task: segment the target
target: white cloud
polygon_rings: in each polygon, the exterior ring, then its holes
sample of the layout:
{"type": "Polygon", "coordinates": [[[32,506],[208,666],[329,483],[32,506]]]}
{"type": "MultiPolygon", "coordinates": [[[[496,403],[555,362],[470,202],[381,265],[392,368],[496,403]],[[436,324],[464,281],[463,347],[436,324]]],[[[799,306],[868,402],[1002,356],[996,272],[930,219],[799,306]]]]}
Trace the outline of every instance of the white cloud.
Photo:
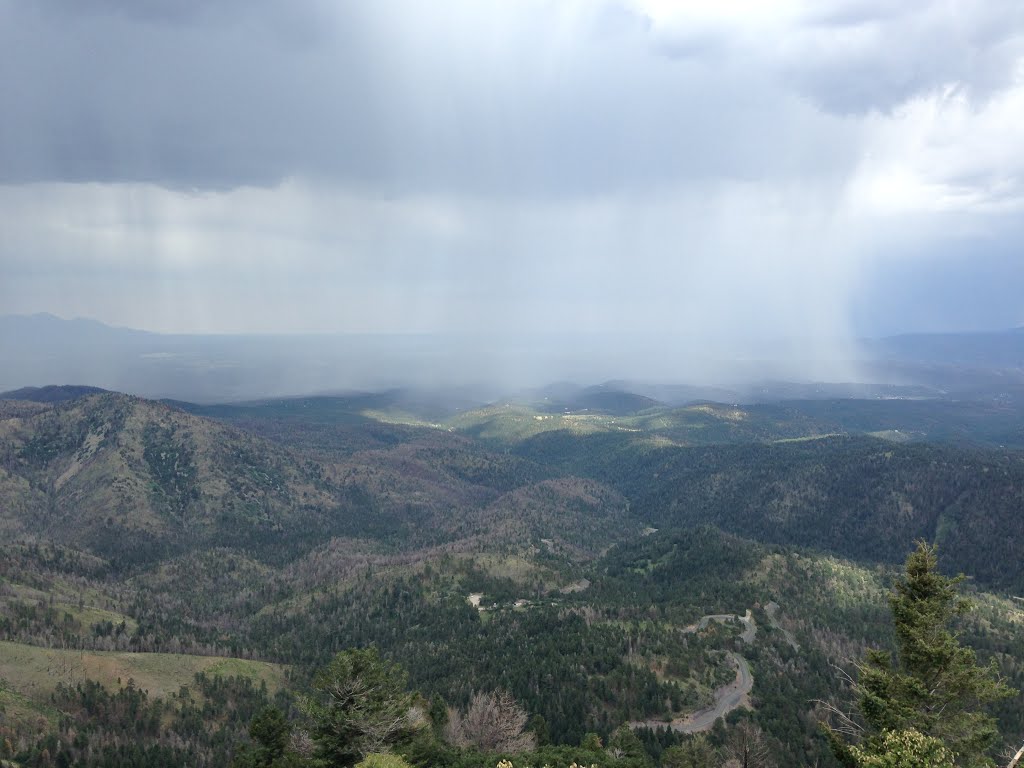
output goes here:
{"type": "Polygon", "coordinates": [[[952,84],[909,101],[889,115],[873,114],[867,120],[864,158],[851,186],[851,203],[858,211],[881,214],[964,212],[1010,214],[1024,209],[1024,134],[1019,127],[1024,124],[1024,58],[1020,59],[1013,84],[980,103],[972,100],[962,87],[952,84]]]}
{"type": "Polygon", "coordinates": [[[778,3],[761,3],[745,0],[706,3],[677,0],[634,0],[634,5],[652,21],[654,38],[666,51],[724,60],[739,59],[752,69],[759,67],[771,72],[823,108],[841,114],[865,114],[873,111],[886,112],[953,82],[968,90],[972,99],[984,99],[1013,81],[1015,64],[1024,54],[1024,11],[1017,0],[993,0],[981,4],[972,0],[924,0],[912,3],[873,2],[869,0],[788,0],[778,3]]]}

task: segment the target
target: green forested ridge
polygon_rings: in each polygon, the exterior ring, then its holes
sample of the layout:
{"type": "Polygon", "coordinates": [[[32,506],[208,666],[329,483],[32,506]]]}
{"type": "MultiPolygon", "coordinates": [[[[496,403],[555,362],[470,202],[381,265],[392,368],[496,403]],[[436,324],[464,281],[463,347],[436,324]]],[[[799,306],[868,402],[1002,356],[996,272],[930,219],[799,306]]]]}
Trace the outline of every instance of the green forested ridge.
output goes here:
{"type": "MultiPolygon", "coordinates": [[[[1013,542],[1020,540],[1024,459],[1014,451],[820,435],[801,418],[770,429],[762,419],[760,441],[681,446],[661,428],[609,423],[641,401],[599,396],[604,412],[563,431],[526,429],[542,412],[516,412],[513,432],[496,428],[513,416],[496,406],[486,436],[448,431],[444,415],[421,409],[398,425],[317,402],[318,415],[294,417],[284,405],[211,409],[202,415],[108,392],[54,403],[0,402],[0,555],[0,657],[14,663],[16,647],[254,659],[283,665],[293,695],[308,696],[314,673],[345,649],[373,646],[409,673],[408,687],[441,707],[466,708],[476,692],[506,690],[543,725],[546,740],[578,750],[550,755],[610,765],[629,758],[615,729],[632,721],[649,760],[691,753],[688,736],[659,726],[715,702],[715,691],[737,675],[732,653],[748,662],[753,679],[749,710],[735,709],[707,737],[719,758],[750,722],[778,765],[835,765],[818,725],[822,701],[841,701],[849,692],[835,668],[896,641],[885,596],[915,538],[938,542],[944,571],[965,571],[978,610],[958,619],[957,629],[983,662],[993,661],[1012,686],[1024,682],[1024,604],[1010,598],[1024,583],[1013,542]],[[605,741],[599,752],[578,752],[590,731],[605,741]]],[[[89,676],[67,663],[41,669],[47,686],[13,675],[0,687],[1,729],[21,765],[56,765],[60,755],[94,765],[217,765],[247,740],[248,722],[272,695],[236,682],[227,698],[206,694],[187,667],[176,673],[194,701],[148,692],[143,703],[129,706],[116,675],[105,680],[109,719],[84,705],[89,676]],[[126,711],[156,711],[161,727],[128,739],[126,711]]],[[[1024,740],[1021,699],[1012,698],[993,705],[1004,743],[1024,740]]],[[[487,764],[491,756],[430,752],[422,743],[409,757],[420,764],[487,764]]],[[[714,430],[735,433],[736,408],[701,406],[691,417],[721,422],[714,430]]],[[[277,703],[292,724],[303,722],[296,704],[284,698],[277,703]]],[[[207,678],[229,680],[240,671],[226,662],[207,678]]],[[[362,410],[395,407],[372,399],[362,410]]]]}
{"type": "MultiPolygon", "coordinates": [[[[952,572],[963,571],[988,586],[1024,592],[1024,575],[1019,568],[1006,566],[1016,558],[1014,543],[1024,535],[1024,454],[921,444],[901,445],[866,437],[834,437],[766,445],[642,448],[632,451],[621,440],[561,437],[561,445],[554,449],[574,472],[600,477],[631,500],[631,512],[656,527],[684,527],[707,522],[751,538],[818,549],[865,561],[899,562],[918,537],[937,542],[943,549],[943,566],[952,572]]],[[[518,449],[523,455],[539,459],[553,452],[543,441],[539,446],[527,443],[518,449]]]]}

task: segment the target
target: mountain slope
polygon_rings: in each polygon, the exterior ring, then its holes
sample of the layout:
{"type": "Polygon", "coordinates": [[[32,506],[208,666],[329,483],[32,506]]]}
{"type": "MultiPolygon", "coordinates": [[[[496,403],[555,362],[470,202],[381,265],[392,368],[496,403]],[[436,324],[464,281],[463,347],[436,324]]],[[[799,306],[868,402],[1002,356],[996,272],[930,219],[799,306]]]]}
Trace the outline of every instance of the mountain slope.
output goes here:
{"type": "Polygon", "coordinates": [[[626,500],[599,482],[562,477],[520,457],[490,452],[470,439],[436,430],[414,430],[393,445],[357,451],[315,449],[315,456],[247,431],[164,404],[113,393],[103,393],[57,402],[0,401],[0,530],[76,547],[124,565],[153,563],[197,549],[224,547],[243,550],[266,562],[286,562],[337,536],[374,541],[403,551],[468,539],[483,549],[536,546],[540,538],[564,541],[567,551],[595,552],[628,535],[637,527],[625,514],[626,500]]]}
{"type": "Polygon", "coordinates": [[[231,543],[257,547],[282,526],[327,526],[342,513],[338,493],[321,479],[322,469],[310,462],[302,462],[283,449],[241,432],[160,404],[117,394],[98,394],[0,420],[1,486],[5,489],[4,526],[102,553],[140,561],[201,543],[231,543]]]}
{"type": "Polygon", "coordinates": [[[1024,539],[1024,453],[1010,451],[980,450],[918,444],[901,445],[866,437],[833,437],[780,443],[686,448],[657,448],[624,438],[552,435],[539,437],[521,447],[520,454],[535,458],[559,455],[567,469],[604,480],[630,500],[632,513],[653,526],[669,528],[711,524],[730,532],[771,543],[811,547],[868,562],[899,563],[918,537],[938,543],[946,569],[971,573],[982,585],[1024,592],[1024,577],[1014,543],[1024,539]]]}

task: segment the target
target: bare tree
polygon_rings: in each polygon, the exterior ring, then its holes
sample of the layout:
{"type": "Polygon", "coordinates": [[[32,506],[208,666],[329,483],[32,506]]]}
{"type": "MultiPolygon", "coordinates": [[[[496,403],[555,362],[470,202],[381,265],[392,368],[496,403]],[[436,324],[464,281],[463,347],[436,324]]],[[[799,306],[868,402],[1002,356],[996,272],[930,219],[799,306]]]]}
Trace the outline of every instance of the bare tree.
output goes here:
{"type": "Polygon", "coordinates": [[[465,713],[454,710],[449,711],[449,721],[445,731],[448,742],[461,747],[472,747],[489,752],[523,752],[535,748],[535,734],[524,731],[529,716],[508,691],[500,690],[492,693],[479,692],[474,694],[465,713]]]}
{"type": "Polygon", "coordinates": [[[770,752],[764,734],[757,725],[747,720],[743,720],[730,729],[724,748],[724,754],[727,759],[725,766],[740,768],[771,768],[770,752]]]}

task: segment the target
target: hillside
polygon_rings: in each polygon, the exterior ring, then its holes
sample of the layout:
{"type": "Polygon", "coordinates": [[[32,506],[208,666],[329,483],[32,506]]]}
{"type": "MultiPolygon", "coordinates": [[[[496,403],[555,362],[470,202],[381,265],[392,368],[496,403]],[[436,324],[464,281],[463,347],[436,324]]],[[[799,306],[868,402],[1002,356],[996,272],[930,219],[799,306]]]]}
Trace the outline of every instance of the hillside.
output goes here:
{"type": "Polygon", "coordinates": [[[987,586],[1024,593],[1024,574],[1015,562],[1014,543],[1024,535],[1024,522],[1018,512],[1024,505],[1024,455],[1016,452],[975,450],[923,444],[899,444],[868,437],[831,437],[775,443],[682,448],[653,446],[632,440],[555,434],[539,436],[516,449],[520,455],[539,461],[556,455],[566,470],[603,479],[630,500],[632,512],[655,527],[686,527],[708,523],[732,532],[771,543],[805,546],[871,562],[899,563],[918,537],[937,542],[944,552],[944,564],[951,572],[963,571],[987,586]]]}
{"type": "Polygon", "coordinates": [[[0,400],[21,400],[40,403],[53,403],[69,401],[93,394],[105,393],[107,391],[97,387],[85,386],[66,386],[51,385],[40,387],[27,387],[0,393],[0,400]]]}
{"type": "MultiPolygon", "coordinates": [[[[67,723],[94,719],[97,700],[117,711],[135,705],[174,722],[182,744],[158,758],[171,765],[222,765],[245,738],[245,720],[273,698],[290,714],[314,671],[343,649],[373,645],[410,672],[410,686],[432,700],[465,707],[474,691],[506,688],[543,723],[555,744],[578,745],[591,730],[607,739],[622,723],[632,723],[650,756],[687,739],[694,722],[720,741],[745,717],[759,724],[780,764],[835,766],[817,728],[816,699],[841,701],[848,689],[834,669],[893,639],[884,594],[916,537],[938,542],[946,570],[967,572],[978,612],[960,625],[964,637],[1015,684],[1024,683],[1023,611],[1006,593],[1024,591],[1024,575],[1012,548],[1020,538],[1024,456],[1013,451],[824,433],[826,419],[852,419],[868,412],[855,404],[811,414],[807,402],[758,407],[702,403],[675,409],[658,405],[627,415],[498,404],[429,424],[405,396],[331,398],[211,407],[158,403],[108,392],[76,397],[0,401],[0,486],[5,537],[0,544],[0,699],[25,760],[48,749],[67,723]],[[210,721],[223,723],[224,741],[196,715],[208,705],[210,721]]],[[[1023,738],[1019,698],[996,711],[1007,739],[1023,738]]],[[[126,722],[115,718],[95,730],[96,744],[120,745],[126,722]]],[[[614,397],[608,409],[648,403],[614,397]]]]}
{"type": "Polygon", "coordinates": [[[524,427],[495,429],[473,411],[455,418],[489,426],[455,434],[435,428],[404,427],[368,448],[353,449],[347,436],[353,431],[379,435],[390,426],[366,417],[368,428],[323,419],[315,447],[301,437],[305,406],[294,419],[275,411],[266,420],[274,429],[241,428],[166,405],[109,392],[53,402],[0,401],[0,485],[5,499],[0,525],[12,534],[38,536],[110,559],[115,567],[160,560],[199,549],[223,547],[244,551],[263,561],[283,563],[338,535],[403,550],[473,541],[473,547],[531,550],[557,540],[565,555],[599,551],[645,527],[685,527],[707,522],[769,542],[809,546],[849,557],[897,563],[916,537],[939,542],[949,569],[968,571],[983,584],[1024,592],[1020,569],[1004,567],[1013,557],[1011,542],[1024,533],[1018,511],[1024,498],[1024,462],[1016,453],[819,434],[820,425],[806,416],[807,404],[750,410],[705,404],[633,417],[629,428],[607,415],[551,414],[543,417],[508,406],[494,406],[495,417],[524,427]],[[679,430],[708,433],[740,429],[721,445],[686,447],[677,440],[679,430]],[[556,419],[560,428],[548,429],[543,419],[556,419]],[[300,437],[290,441],[297,417],[300,437]]]}
{"type": "Polygon", "coordinates": [[[66,764],[72,761],[92,765],[129,765],[168,764],[212,766],[226,765],[247,739],[247,723],[275,698],[280,701],[285,678],[281,667],[246,660],[165,654],[83,652],[78,650],[48,649],[0,641],[0,750],[18,766],[22,755],[32,755],[30,765],[66,764]]]}
{"type": "Polygon", "coordinates": [[[134,686],[155,698],[166,698],[178,693],[183,685],[189,685],[199,672],[212,677],[234,677],[252,680],[258,687],[262,682],[272,694],[285,685],[284,671],[281,667],[263,662],[229,658],[175,654],[111,652],[96,651],[86,652],[69,649],[48,649],[16,643],[0,641],[0,676],[8,688],[42,706],[50,702],[59,685],[73,686],[86,680],[94,681],[113,691],[123,687],[131,680],[134,686]]]}
{"type": "Polygon", "coordinates": [[[26,416],[5,419],[0,425],[2,482],[11,489],[3,514],[5,526],[124,561],[141,562],[198,545],[234,544],[259,547],[282,526],[328,528],[342,515],[339,498],[321,479],[318,466],[297,461],[288,452],[233,429],[152,402],[115,394],[101,394],[59,403],[26,416]]]}
{"type": "Polygon", "coordinates": [[[598,523],[572,546],[599,549],[626,535],[635,523],[619,521],[626,502],[594,480],[554,482],[550,472],[532,462],[492,452],[471,441],[431,430],[414,430],[357,450],[336,447],[326,435],[318,448],[264,437],[170,405],[104,392],[68,400],[0,401],[0,484],[5,500],[0,524],[11,533],[69,545],[110,560],[115,567],[155,562],[198,549],[224,547],[246,551],[265,561],[284,562],[335,536],[348,536],[406,549],[466,539],[529,548],[543,538],[560,540],[580,529],[581,513],[598,523]],[[539,495],[544,512],[527,530],[508,527],[530,497],[539,495]]]}

